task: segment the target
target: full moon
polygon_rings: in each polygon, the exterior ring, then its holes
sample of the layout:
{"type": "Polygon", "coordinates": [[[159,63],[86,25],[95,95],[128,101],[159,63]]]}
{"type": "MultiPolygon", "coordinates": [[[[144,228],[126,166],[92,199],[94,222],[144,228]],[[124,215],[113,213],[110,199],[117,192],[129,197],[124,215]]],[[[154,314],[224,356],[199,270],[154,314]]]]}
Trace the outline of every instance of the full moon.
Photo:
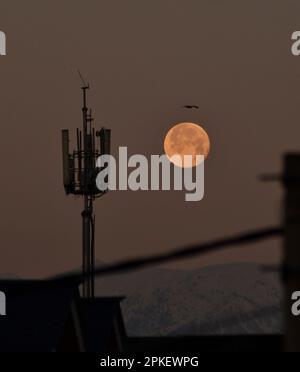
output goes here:
{"type": "Polygon", "coordinates": [[[206,159],[209,154],[210,150],[210,140],[208,135],[206,131],[200,126],[196,124],[192,123],[180,123],[171,128],[167,134],[164,142],[164,146],[165,152],[168,157],[176,166],[183,167],[194,167],[200,164],[199,158],[198,160],[196,155],[203,155],[206,159]],[[192,157],[192,164],[184,165],[184,156],[191,155],[192,157]],[[176,155],[178,156],[178,160],[173,158],[171,158],[176,155]]]}

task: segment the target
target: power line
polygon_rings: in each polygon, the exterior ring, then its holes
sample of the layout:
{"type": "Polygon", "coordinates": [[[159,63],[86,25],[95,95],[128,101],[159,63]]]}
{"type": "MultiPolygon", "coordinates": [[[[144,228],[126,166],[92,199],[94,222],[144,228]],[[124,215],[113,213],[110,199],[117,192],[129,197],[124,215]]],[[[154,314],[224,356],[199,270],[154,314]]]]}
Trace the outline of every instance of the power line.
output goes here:
{"type": "MultiPolygon", "coordinates": [[[[282,236],[284,232],[284,228],[276,226],[264,229],[248,232],[237,236],[224,238],[219,240],[213,241],[198,245],[193,245],[179,249],[174,250],[163,254],[149,256],[127,260],[95,268],[95,276],[99,277],[142,269],[151,266],[176,260],[187,259],[195,256],[199,256],[211,253],[241,245],[248,245],[260,241],[282,236]]],[[[56,280],[68,280],[82,282],[83,278],[80,272],[71,273],[58,276],[51,279],[56,280]]]]}

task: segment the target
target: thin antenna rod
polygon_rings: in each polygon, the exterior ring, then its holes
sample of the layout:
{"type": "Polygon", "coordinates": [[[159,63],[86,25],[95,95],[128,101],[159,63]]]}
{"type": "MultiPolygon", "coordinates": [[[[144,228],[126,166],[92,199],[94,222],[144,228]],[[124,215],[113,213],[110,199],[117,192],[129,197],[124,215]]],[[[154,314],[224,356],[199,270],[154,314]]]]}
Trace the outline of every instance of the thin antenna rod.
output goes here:
{"type": "Polygon", "coordinates": [[[81,74],[80,70],[77,70],[79,76],[83,84],[83,88],[89,89],[90,87],[89,83],[86,83],[85,79],[84,79],[82,74],[81,74]]]}

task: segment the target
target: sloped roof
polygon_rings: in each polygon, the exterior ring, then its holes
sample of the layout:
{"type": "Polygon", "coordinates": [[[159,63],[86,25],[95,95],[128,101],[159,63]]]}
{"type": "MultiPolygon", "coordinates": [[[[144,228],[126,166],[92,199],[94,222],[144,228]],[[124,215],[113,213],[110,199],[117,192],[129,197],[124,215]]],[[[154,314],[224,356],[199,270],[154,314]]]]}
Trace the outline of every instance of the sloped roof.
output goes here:
{"type": "Polygon", "coordinates": [[[0,317],[0,351],[8,351],[39,352],[37,351],[49,352],[54,351],[61,336],[64,330],[64,326],[69,312],[71,302],[75,296],[79,296],[78,288],[78,284],[69,282],[59,281],[36,281],[6,280],[0,282],[0,290],[4,292],[6,296],[7,308],[7,315],[0,317]]]}

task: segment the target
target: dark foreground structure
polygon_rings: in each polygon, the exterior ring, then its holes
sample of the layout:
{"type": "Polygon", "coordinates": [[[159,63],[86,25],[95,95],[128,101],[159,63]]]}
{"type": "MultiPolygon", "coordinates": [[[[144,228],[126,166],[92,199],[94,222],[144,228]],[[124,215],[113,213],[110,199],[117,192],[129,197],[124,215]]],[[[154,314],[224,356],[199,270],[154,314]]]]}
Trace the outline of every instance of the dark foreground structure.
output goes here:
{"type": "Polygon", "coordinates": [[[283,347],[283,336],[234,336],[151,338],[133,338],[127,336],[122,316],[120,305],[123,298],[106,298],[82,299],[79,294],[78,284],[61,280],[54,281],[0,281],[0,287],[6,296],[6,316],[0,316],[0,352],[93,352],[104,353],[127,352],[182,352],[248,352],[282,351],[283,347]]]}
{"type": "Polygon", "coordinates": [[[90,351],[107,353],[120,352],[186,352],[190,351],[205,352],[276,351],[300,352],[300,317],[292,314],[292,295],[300,289],[300,217],[300,154],[288,154],[284,160],[284,171],[282,175],[273,175],[265,177],[266,181],[280,181],[285,188],[284,219],[282,226],[206,244],[153,257],[141,258],[128,262],[118,263],[109,267],[96,269],[94,273],[98,276],[126,271],[164,262],[173,259],[186,258],[197,254],[210,252],[234,245],[246,244],[275,236],[282,236],[284,241],[283,261],[281,267],[271,269],[281,272],[285,295],[282,310],[285,321],[285,335],[254,336],[179,337],[169,338],[132,338],[127,336],[120,307],[121,298],[95,298],[87,296],[80,297],[79,284],[84,283],[85,277],[80,274],[65,275],[62,277],[44,281],[0,281],[0,351],[42,351],[46,352],[61,351],[90,351]]]}

